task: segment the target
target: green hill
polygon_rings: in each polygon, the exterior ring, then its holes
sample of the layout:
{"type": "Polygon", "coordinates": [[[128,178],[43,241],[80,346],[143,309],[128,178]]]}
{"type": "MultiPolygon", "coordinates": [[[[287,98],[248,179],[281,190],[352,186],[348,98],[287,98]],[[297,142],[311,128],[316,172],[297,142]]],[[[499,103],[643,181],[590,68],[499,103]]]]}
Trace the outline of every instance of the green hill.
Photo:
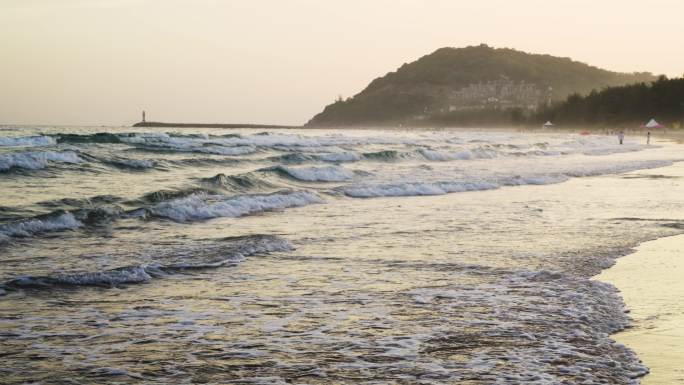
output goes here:
{"type": "Polygon", "coordinates": [[[411,63],[403,65],[398,69],[372,81],[366,88],[352,98],[337,101],[329,105],[306,124],[310,126],[379,125],[389,125],[448,119],[450,115],[471,115],[483,110],[532,110],[551,101],[560,101],[575,93],[582,95],[587,94],[594,89],[655,80],[651,73],[620,73],[604,70],[565,58],[528,53],[506,48],[497,49],[484,45],[461,48],[442,48],[411,63]]]}

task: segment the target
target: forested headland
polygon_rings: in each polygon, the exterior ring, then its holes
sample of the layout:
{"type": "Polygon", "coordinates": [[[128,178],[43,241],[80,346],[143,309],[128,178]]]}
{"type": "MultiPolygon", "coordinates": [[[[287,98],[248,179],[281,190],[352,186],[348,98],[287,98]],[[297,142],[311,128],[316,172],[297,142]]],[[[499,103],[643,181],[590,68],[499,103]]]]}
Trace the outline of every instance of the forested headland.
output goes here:
{"type": "MultiPolygon", "coordinates": [[[[493,48],[483,44],[462,48],[442,48],[411,63],[405,64],[396,70],[374,80],[362,91],[350,98],[339,98],[314,117],[306,125],[311,127],[352,126],[447,125],[495,125],[528,124],[540,107],[557,106],[571,96],[574,100],[591,94],[592,90],[637,83],[646,83],[656,80],[655,76],[647,72],[623,73],[608,71],[566,58],[528,53],[506,48],[493,48]]],[[[557,116],[563,116],[560,109],[557,116]]]]}

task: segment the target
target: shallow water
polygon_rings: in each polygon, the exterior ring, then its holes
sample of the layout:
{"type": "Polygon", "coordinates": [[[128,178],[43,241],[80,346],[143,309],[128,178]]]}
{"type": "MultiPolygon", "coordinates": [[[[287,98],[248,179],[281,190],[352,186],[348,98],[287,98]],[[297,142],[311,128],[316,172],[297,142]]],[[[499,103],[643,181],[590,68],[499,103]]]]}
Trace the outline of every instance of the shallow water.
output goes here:
{"type": "Polygon", "coordinates": [[[588,279],[642,241],[680,233],[683,169],[681,147],[665,142],[647,148],[633,139],[619,147],[611,137],[568,135],[530,135],[513,133],[348,131],[224,130],[157,132],[99,128],[27,127],[3,129],[0,144],[0,291],[0,341],[4,363],[0,375],[9,382],[230,383],[567,383],[633,383],[647,371],[632,352],[608,337],[629,323],[614,287],[588,279]]]}

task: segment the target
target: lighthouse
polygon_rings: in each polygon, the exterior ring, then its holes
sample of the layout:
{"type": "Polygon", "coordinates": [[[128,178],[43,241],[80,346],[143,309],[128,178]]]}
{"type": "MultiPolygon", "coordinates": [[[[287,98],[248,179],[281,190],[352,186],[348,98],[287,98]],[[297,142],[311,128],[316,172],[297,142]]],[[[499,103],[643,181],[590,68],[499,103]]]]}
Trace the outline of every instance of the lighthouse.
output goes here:
{"type": "Polygon", "coordinates": [[[142,122],[145,122],[146,120],[146,114],[144,109],[142,112],[142,122]]]}

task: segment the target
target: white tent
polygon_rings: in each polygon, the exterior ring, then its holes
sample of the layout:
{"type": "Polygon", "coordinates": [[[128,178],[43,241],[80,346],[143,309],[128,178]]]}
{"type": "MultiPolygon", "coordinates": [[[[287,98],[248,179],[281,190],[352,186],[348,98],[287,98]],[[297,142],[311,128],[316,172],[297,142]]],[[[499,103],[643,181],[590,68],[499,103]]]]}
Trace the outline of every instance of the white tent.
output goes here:
{"type": "Polygon", "coordinates": [[[555,125],[549,121],[548,121],[542,126],[545,127],[551,127],[555,125]]]}
{"type": "Polygon", "coordinates": [[[662,128],[664,127],[655,120],[656,119],[652,119],[643,127],[650,128],[662,128]]]}

